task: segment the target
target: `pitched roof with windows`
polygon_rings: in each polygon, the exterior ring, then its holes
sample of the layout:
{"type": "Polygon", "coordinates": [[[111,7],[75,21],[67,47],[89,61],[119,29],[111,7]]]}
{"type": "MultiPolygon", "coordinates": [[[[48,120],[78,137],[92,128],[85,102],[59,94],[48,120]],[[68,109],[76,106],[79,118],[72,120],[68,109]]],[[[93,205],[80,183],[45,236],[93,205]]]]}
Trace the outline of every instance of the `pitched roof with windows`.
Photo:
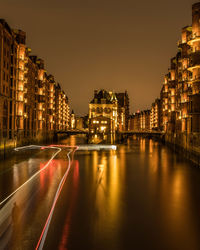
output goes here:
{"type": "Polygon", "coordinates": [[[92,104],[96,103],[94,104],[101,104],[102,102],[103,99],[103,103],[108,104],[113,104],[116,100],[117,102],[117,99],[114,93],[110,92],[107,92],[107,91],[103,89],[99,91],[100,92],[95,91],[94,97],[90,103],[92,104]]]}

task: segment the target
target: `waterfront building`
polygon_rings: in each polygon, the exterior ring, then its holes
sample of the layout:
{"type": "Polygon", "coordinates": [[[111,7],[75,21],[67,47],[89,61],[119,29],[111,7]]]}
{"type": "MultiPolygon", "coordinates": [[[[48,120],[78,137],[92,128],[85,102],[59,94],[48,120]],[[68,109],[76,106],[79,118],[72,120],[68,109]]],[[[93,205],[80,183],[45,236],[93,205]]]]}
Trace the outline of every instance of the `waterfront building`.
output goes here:
{"type": "Polygon", "coordinates": [[[100,138],[100,140],[110,140],[110,136],[113,135],[114,137],[113,128],[112,120],[108,117],[101,115],[100,116],[92,117],[90,118],[89,123],[89,132],[92,137],[92,138],[95,142],[97,138],[97,142],[100,138]]]}
{"type": "Polygon", "coordinates": [[[200,132],[200,21],[199,23],[200,17],[200,2],[195,4],[192,7],[192,31],[187,42],[187,43],[190,47],[189,52],[189,64],[188,71],[190,72],[191,76],[190,80],[188,83],[191,87],[191,91],[189,95],[189,125],[188,132],[200,132]]]}
{"type": "Polygon", "coordinates": [[[70,118],[69,113],[69,109],[68,98],[65,93],[61,88],[60,84],[58,84],[56,85],[55,96],[55,111],[56,117],[55,119],[56,125],[55,127],[57,131],[61,130],[62,131],[66,131],[69,127],[70,118]]]}
{"type": "Polygon", "coordinates": [[[149,110],[145,110],[143,111],[139,111],[136,113],[130,116],[129,121],[129,130],[132,131],[137,132],[141,132],[150,131],[151,124],[150,126],[151,111],[149,110]]]}
{"type": "Polygon", "coordinates": [[[111,128],[110,130],[113,134],[117,131],[123,131],[128,130],[129,108],[129,99],[127,91],[126,91],[122,93],[116,93],[102,89],[98,92],[96,89],[94,92],[94,97],[92,101],[90,102],[89,107],[89,119],[100,116],[104,117],[108,117],[111,121],[111,128]]]}
{"type": "Polygon", "coordinates": [[[163,131],[170,134],[179,133],[196,133],[200,132],[200,70],[199,72],[200,64],[200,3],[195,3],[192,7],[192,26],[187,26],[182,29],[181,39],[178,43],[178,51],[175,57],[172,58],[168,72],[165,76],[164,83],[162,87],[160,96],[162,108],[161,121],[161,127],[163,131]]]}
{"type": "Polygon", "coordinates": [[[69,103],[68,98],[60,85],[56,83],[52,75],[48,75],[45,68],[44,61],[36,56],[31,55],[31,49],[26,46],[26,32],[19,30],[12,30],[4,19],[0,19],[0,44],[1,48],[0,59],[0,140],[0,148],[2,144],[2,140],[8,142],[9,139],[15,143],[24,143],[35,140],[39,141],[53,135],[56,130],[68,130],[70,121],[69,103]]]}
{"type": "Polygon", "coordinates": [[[150,115],[151,111],[149,110],[143,110],[145,111],[141,111],[140,114],[140,130],[143,131],[150,131],[150,115]]]}
{"type": "Polygon", "coordinates": [[[27,102],[27,56],[26,37],[26,33],[20,30],[16,30],[14,31],[15,35],[15,38],[18,45],[17,52],[17,67],[18,69],[16,81],[16,119],[17,135],[17,139],[20,139],[26,136],[25,130],[27,123],[27,113],[25,110],[25,102],[27,102]]]}
{"type": "Polygon", "coordinates": [[[122,131],[127,131],[128,129],[129,112],[129,97],[127,91],[123,92],[125,93],[115,93],[118,103],[118,118],[119,130],[122,131]]]}
{"type": "Polygon", "coordinates": [[[55,87],[56,84],[53,76],[52,75],[48,75],[46,76],[47,82],[48,99],[47,110],[47,131],[51,131],[55,130],[55,98],[56,97],[55,94],[56,94],[55,87]]]}
{"type": "MultiPolygon", "coordinates": [[[[120,127],[119,122],[119,116],[118,101],[116,96],[114,92],[111,91],[109,92],[103,89],[99,91],[95,90],[94,92],[94,96],[92,100],[89,104],[89,131],[91,139],[91,140],[95,139],[93,140],[99,139],[112,141],[115,137],[115,133],[118,131],[120,127]]],[[[121,109],[120,112],[122,111],[121,109]]]]}
{"type": "Polygon", "coordinates": [[[152,103],[151,111],[150,116],[150,130],[161,130],[161,100],[157,98],[154,103],[152,103]]]}
{"type": "MultiPolygon", "coordinates": [[[[28,55],[27,59],[27,63],[26,65],[27,69],[27,73],[26,77],[27,77],[26,83],[24,83],[24,87],[26,87],[26,94],[24,98],[24,111],[25,113],[23,118],[24,120],[24,137],[29,138],[31,139],[36,138],[37,134],[37,106],[38,105],[36,97],[37,91],[37,87],[36,89],[37,84],[38,70],[38,65],[36,64],[35,57],[29,57],[28,55]]],[[[18,130],[17,134],[18,140],[20,135],[18,130]]],[[[17,121],[18,126],[19,125],[19,121],[17,121]]],[[[21,129],[23,132],[22,128],[21,129]]]]}
{"type": "Polygon", "coordinates": [[[70,127],[71,129],[75,129],[76,127],[76,120],[75,115],[73,109],[71,114],[70,121],[70,127]]]}
{"type": "Polygon", "coordinates": [[[13,137],[15,129],[15,124],[16,114],[15,112],[16,108],[16,88],[17,72],[18,68],[17,65],[18,45],[15,39],[15,35],[5,20],[0,19],[0,44],[1,48],[0,59],[0,111],[1,109],[0,116],[0,138],[9,139],[13,137]]]}
{"type": "Polygon", "coordinates": [[[84,128],[84,118],[82,117],[77,117],[75,118],[76,122],[76,127],[75,125],[76,129],[81,130],[85,129],[84,128]]]}
{"type": "Polygon", "coordinates": [[[133,131],[137,132],[140,131],[140,112],[138,112],[134,114],[129,117],[129,125],[128,129],[129,131],[133,131]]]}

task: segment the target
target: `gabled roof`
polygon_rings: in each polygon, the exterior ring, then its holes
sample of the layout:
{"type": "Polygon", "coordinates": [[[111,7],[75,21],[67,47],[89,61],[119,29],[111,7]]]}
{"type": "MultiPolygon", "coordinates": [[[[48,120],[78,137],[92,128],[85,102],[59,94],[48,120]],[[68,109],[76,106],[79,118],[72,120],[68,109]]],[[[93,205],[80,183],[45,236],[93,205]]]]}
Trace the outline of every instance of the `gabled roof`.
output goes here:
{"type": "Polygon", "coordinates": [[[110,94],[105,90],[103,89],[101,90],[97,93],[95,93],[94,97],[90,103],[94,103],[101,104],[101,100],[104,99],[106,104],[112,104],[116,99],[116,98],[115,94],[110,94]]]}

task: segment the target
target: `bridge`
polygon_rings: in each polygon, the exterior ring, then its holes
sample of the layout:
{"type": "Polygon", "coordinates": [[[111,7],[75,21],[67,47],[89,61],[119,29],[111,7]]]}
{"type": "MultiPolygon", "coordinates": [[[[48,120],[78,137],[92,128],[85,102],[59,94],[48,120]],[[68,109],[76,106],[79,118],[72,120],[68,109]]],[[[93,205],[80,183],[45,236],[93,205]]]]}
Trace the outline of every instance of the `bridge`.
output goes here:
{"type": "Polygon", "coordinates": [[[87,130],[82,130],[74,129],[72,130],[73,129],[69,130],[65,131],[66,130],[62,131],[63,130],[54,132],[57,134],[75,135],[82,134],[87,134],[85,135],[89,134],[89,131],[87,130]]]}
{"type": "MultiPolygon", "coordinates": [[[[164,133],[165,132],[157,131],[152,131],[148,130],[144,131],[135,131],[130,130],[126,131],[122,131],[116,132],[116,134],[127,135],[144,135],[148,136],[149,134],[149,136],[158,135],[163,135],[164,133]]],[[[85,135],[89,134],[89,130],[85,129],[81,130],[77,129],[70,129],[72,130],[67,130],[59,131],[61,130],[54,132],[57,134],[63,134],[72,135],[83,134],[87,134],[85,135]]]]}

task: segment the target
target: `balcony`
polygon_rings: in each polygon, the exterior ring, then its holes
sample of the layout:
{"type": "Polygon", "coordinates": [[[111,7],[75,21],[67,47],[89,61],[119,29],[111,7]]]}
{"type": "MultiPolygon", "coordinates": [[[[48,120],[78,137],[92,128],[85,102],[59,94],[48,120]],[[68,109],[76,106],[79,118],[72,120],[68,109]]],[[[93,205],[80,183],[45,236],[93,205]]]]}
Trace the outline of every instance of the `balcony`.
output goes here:
{"type": "Polygon", "coordinates": [[[198,68],[200,68],[200,51],[192,53],[191,53],[189,57],[189,61],[190,61],[188,69],[189,71],[193,71],[193,69],[198,68]]]}
{"type": "Polygon", "coordinates": [[[193,34],[191,34],[189,38],[189,39],[188,43],[187,41],[188,45],[192,46],[194,44],[192,43],[199,42],[200,42],[200,36],[197,36],[193,34]]]}
{"type": "Polygon", "coordinates": [[[189,109],[189,114],[200,114],[200,94],[198,94],[190,96],[189,109]]]}

